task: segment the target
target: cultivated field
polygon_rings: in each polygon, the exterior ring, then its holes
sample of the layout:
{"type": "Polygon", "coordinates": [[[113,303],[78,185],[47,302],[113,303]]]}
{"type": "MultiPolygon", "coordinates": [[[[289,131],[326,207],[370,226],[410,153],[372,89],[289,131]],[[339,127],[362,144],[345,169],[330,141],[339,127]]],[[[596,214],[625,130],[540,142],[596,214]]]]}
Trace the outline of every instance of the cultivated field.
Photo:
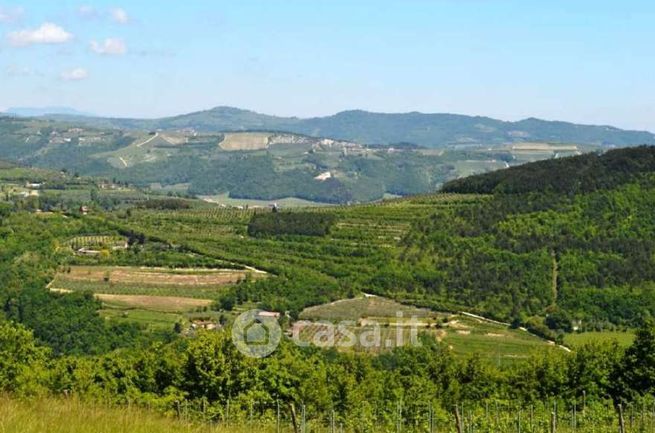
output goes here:
{"type": "Polygon", "coordinates": [[[223,141],[219,144],[222,149],[228,151],[251,150],[267,149],[269,143],[270,133],[260,133],[250,132],[248,133],[226,133],[223,141]]]}
{"type": "Polygon", "coordinates": [[[211,300],[166,296],[128,295],[98,294],[95,296],[109,306],[127,308],[131,309],[134,308],[166,313],[179,313],[191,311],[197,308],[209,307],[213,301],[211,300]]]}
{"type": "Polygon", "coordinates": [[[290,197],[272,200],[263,200],[249,199],[231,198],[228,193],[227,193],[208,196],[200,196],[201,199],[211,203],[232,206],[267,207],[274,203],[283,208],[296,207],[321,206],[329,206],[329,204],[311,201],[290,197]]]}
{"type": "Polygon", "coordinates": [[[434,320],[438,319],[438,313],[433,313],[427,309],[422,309],[404,305],[389,299],[383,297],[367,295],[363,297],[340,300],[327,304],[307,308],[301,313],[300,318],[306,320],[318,320],[337,321],[346,320],[357,321],[376,318],[385,319],[385,323],[394,318],[399,314],[406,318],[414,316],[424,319],[430,317],[434,320]]]}
{"type": "Polygon", "coordinates": [[[301,341],[311,343],[321,347],[327,347],[334,345],[339,349],[374,353],[378,353],[411,343],[412,331],[410,327],[412,317],[416,318],[416,328],[415,335],[424,335],[435,339],[456,355],[469,355],[475,353],[498,362],[511,361],[528,357],[532,351],[552,346],[552,344],[525,331],[512,329],[504,325],[464,315],[440,312],[404,305],[383,297],[368,296],[359,298],[342,300],[305,309],[299,317],[308,322],[298,322],[294,331],[301,341]],[[340,328],[336,328],[327,323],[337,323],[341,321],[352,322],[340,328]]]}
{"type": "Polygon", "coordinates": [[[194,293],[206,293],[211,290],[224,286],[237,283],[248,278],[254,278],[261,277],[262,273],[245,270],[224,269],[190,269],[180,268],[176,269],[143,267],[115,266],[69,266],[58,273],[50,287],[64,289],[101,291],[106,293],[127,294],[134,294],[135,289],[168,291],[185,294],[192,297],[194,293]]]}
{"type": "Polygon", "coordinates": [[[565,335],[564,341],[566,345],[573,348],[594,342],[616,342],[623,347],[629,347],[634,341],[636,335],[632,332],[621,332],[603,331],[601,332],[588,332],[568,334],[565,335]]]}
{"type": "Polygon", "coordinates": [[[244,270],[183,269],[107,266],[69,266],[58,272],[50,285],[50,290],[63,292],[80,291],[90,291],[96,294],[97,298],[110,305],[122,308],[133,308],[164,312],[185,312],[210,306],[224,287],[232,285],[248,278],[261,278],[264,273],[244,270]]]}
{"type": "Polygon", "coordinates": [[[92,235],[94,236],[77,236],[69,240],[66,244],[73,249],[77,250],[81,248],[88,249],[93,249],[93,250],[106,248],[111,249],[122,248],[127,246],[127,239],[121,236],[92,235]]]}

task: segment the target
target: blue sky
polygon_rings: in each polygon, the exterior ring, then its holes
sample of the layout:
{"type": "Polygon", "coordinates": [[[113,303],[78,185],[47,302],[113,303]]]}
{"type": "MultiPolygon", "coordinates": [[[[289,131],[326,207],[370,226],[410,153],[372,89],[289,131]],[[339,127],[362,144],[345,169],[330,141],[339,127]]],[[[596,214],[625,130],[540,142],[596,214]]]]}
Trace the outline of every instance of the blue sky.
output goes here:
{"type": "Polygon", "coordinates": [[[315,116],[355,108],[387,112],[420,111],[486,115],[507,120],[536,117],[655,130],[655,1],[559,0],[305,0],[67,1],[0,1],[0,110],[8,107],[62,105],[103,115],[150,117],[177,114],[225,104],[278,115],[315,116]]]}

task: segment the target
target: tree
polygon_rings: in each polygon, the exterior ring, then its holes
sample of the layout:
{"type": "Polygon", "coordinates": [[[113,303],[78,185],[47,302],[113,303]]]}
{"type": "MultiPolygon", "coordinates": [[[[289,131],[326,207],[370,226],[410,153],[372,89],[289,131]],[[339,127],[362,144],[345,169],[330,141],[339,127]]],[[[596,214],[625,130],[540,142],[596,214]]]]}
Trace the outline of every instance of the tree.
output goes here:
{"type": "Polygon", "coordinates": [[[14,325],[7,322],[0,322],[0,390],[21,394],[33,394],[39,390],[41,383],[40,377],[45,373],[45,363],[48,351],[44,348],[38,346],[31,332],[19,325],[14,325]]]}
{"type": "Polygon", "coordinates": [[[634,342],[626,351],[622,359],[614,373],[614,382],[616,387],[615,394],[615,398],[630,400],[638,395],[652,394],[655,390],[655,323],[651,320],[647,320],[637,332],[636,338],[634,342]]]}

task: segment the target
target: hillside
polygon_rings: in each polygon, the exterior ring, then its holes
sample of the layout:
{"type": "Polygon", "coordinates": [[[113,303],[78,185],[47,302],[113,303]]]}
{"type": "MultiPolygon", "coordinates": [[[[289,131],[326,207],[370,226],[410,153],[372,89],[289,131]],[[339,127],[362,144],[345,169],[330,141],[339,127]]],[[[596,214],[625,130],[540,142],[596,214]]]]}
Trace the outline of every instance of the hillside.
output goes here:
{"type": "Polygon", "coordinates": [[[431,148],[442,148],[446,146],[489,145],[502,145],[509,142],[529,141],[609,146],[628,146],[644,144],[655,144],[655,135],[649,132],[637,131],[627,131],[608,126],[579,125],[571,123],[530,118],[516,122],[507,122],[486,117],[449,114],[399,113],[375,113],[358,110],[340,112],[331,116],[310,118],[278,117],[230,107],[217,107],[209,110],[158,119],[130,119],[65,116],[48,116],[55,119],[73,121],[95,127],[152,130],[190,128],[205,132],[244,131],[255,130],[280,131],[359,142],[363,144],[384,144],[411,143],[431,148]]]}
{"type": "MultiPolygon", "coordinates": [[[[1,401],[11,415],[2,421],[10,432],[25,426],[41,431],[40,418],[22,421],[42,403],[60,414],[90,410],[89,416],[71,416],[69,430],[87,431],[90,420],[110,423],[106,431],[139,431],[128,424],[141,421],[142,431],[174,431],[178,426],[136,408],[152,409],[188,423],[183,429],[203,431],[195,421],[234,431],[303,431],[318,431],[338,422],[352,433],[365,421],[372,431],[393,431],[400,421],[408,432],[425,432],[428,424],[441,431],[454,431],[455,405],[465,405],[469,429],[509,431],[522,419],[548,426],[557,400],[560,426],[572,425],[577,410],[585,414],[570,432],[613,431],[616,423],[609,416],[618,400],[635,413],[652,402],[643,375],[650,378],[655,329],[643,319],[655,315],[655,220],[655,172],[646,168],[626,181],[621,174],[644,156],[629,148],[611,153],[620,164],[604,164],[604,188],[568,193],[462,194],[437,193],[389,200],[373,204],[281,210],[224,208],[176,199],[160,199],[85,215],[60,206],[69,199],[53,196],[52,212],[38,212],[12,193],[0,198],[0,389],[11,396],[1,401]],[[257,308],[280,313],[279,324],[285,332],[278,349],[265,358],[249,358],[234,345],[232,325],[242,313],[257,308]],[[622,347],[611,343],[574,346],[570,352],[546,340],[567,341],[575,330],[588,331],[579,338],[596,338],[593,332],[641,327],[622,347]],[[130,408],[120,412],[77,404],[77,399],[130,408]],[[11,400],[12,396],[56,396],[66,400],[11,400]],[[417,317],[417,344],[411,344],[411,317],[417,317]],[[582,394],[584,410],[569,402],[582,394]],[[332,322],[341,323],[330,346],[332,322]]],[[[63,188],[79,183],[92,190],[100,181],[8,165],[4,179],[10,188],[27,188],[24,176],[62,177],[63,188]]],[[[633,425],[645,428],[645,416],[633,425]]],[[[250,145],[250,138],[233,144],[250,145]]],[[[576,165],[584,156],[567,161],[576,165]]]]}
{"type": "Polygon", "coordinates": [[[369,146],[354,142],[272,131],[205,133],[188,128],[163,131],[135,129],[118,129],[82,126],[65,121],[0,117],[0,158],[17,161],[27,165],[94,176],[100,176],[171,194],[194,194],[215,201],[227,196],[230,200],[247,199],[269,202],[290,198],[327,203],[349,203],[379,200],[388,195],[403,195],[432,192],[449,179],[542,158],[549,158],[562,153],[569,154],[592,149],[575,146],[561,147],[544,145],[534,150],[504,146],[491,151],[486,148],[436,151],[413,146],[369,146]]]}
{"type": "Polygon", "coordinates": [[[477,175],[451,181],[443,186],[442,191],[453,193],[476,193],[480,194],[503,193],[548,192],[562,194],[589,192],[601,189],[609,189],[639,179],[642,175],[655,172],[655,147],[640,146],[635,148],[609,151],[603,154],[593,153],[574,157],[535,162],[489,173],[477,175]]]}
{"type": "MultiPolygon", "coordinates": [[[[287,199],[340,204],[377,201],[390,195],[401,196],[433,192],[450,180],[543,159],[552,159],[607,149],[604,144],[590,145],[584,142],[605,142],[580,135],[574,137],[578,144],[559,144],[533,140],[531,134],[501,138],[492,145],[483,145],[491,128],[473,128],[482,136],[438,149],[431,149],[406,142],[392,145],[367,144],[366,130],[381,134],[371,142],[414,140],[419,136],[387,138],[406,129],[404,125],[419,121],[423,132],[437,133],[430,123],[438,117],[464,135],[473,121],[463,116],[439,115],[374,115],[363,112],[350,112],[323,119],[287,119],[302,133],[282,132],[290,129],[277,118],[235,109],[221,108],[197,114],[153,121],[103,119],[100,123],[91,118],[53,116],[60,119],[0,117],[0,157],[27,165],[109,178],[170,194],[190,194],[229,204],[235,199],[258,200],[268,203],[287,199]],[[352,140],[327,138],[336,129],[348,124],[359,130],[352,140]],[[215,121],[230,131],[204,132],[215,121]]],[[[647,137],[611,130],[619,136],[648,141],[647,137]]],[[[498,122],[491,119],[475,119],[479,122],[498,122]]],[[[449,140],[446,133],[439,139],[449,140]]],[[[617,139],[612,143],[627,144],[617,139]]]]}

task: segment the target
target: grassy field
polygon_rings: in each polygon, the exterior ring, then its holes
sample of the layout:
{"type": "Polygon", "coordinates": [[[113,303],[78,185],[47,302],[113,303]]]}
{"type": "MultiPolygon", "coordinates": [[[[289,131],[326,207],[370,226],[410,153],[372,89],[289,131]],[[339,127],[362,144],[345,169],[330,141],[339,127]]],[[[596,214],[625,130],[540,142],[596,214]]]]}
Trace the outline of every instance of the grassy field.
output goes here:
{"type": "Polygon", "coordinates": [[[98,294],[95,296],[105,304],[117,308],[130,309],[137,308],[156,312],[171,313],[180,313],[193,311],[199,308],[205,308],[210,306],[214,301],[210,299],[199,299],[182,297],[166,296],[132,295],[102,294],[98,294]]]}
{"type": "Polygon", "coordinates": [[[592,342],[617,342],[622,347],[629,347],[633,342],[636,336],[631,332],[619,332],[603,331],[601,332],[589,332],[569,334],[565,334],[564,343],[568,346],[574,348],[592,342]]]}
{"type": "MultiPolygon", "coordinates": [[[[20,401],[0,396],[0,432],[5,433],[132,433],[246,433],[255,431],[252,426],[235,427],[231,426],[202,424],[186,422],[173,418],[169,418],[145,411],[123,407],[113,408],[81,403],[74,399],[41,399],[26,401],[20,401]]],[[[257,426],[256,431],[267,433],[276,430],[257,426]]]]}
{"type": "MultiPolygon", "coordinates": [[[[288,419],[283,419],[278,430],[274,418],[266,422],[251,421],[246,420],[227,424],[221,422],[213,424],[189,421],[171,416],[166,417],[147,410],[134,407],[110,407],[80,402],[74,398],[38,398],[24,401],[0,396],[0,432],[5,433],[234,433],[292,433],[293,429],[288,419]]],[[[517,432],[519,423],[522,431],[527,433],[548,432],[552,407],[538,404],[533,407],[517,407],[495,402],[480,402],[465,406],[467,416],[463,419],[462,426],[464,432],[517,432]]],[[[618,429],[615,411],[607,404],[593,404],[577,413],[573,424],[571,413],[564,408],[559,411],[557,417],[557,431],[563,433],[615,433],[618,429]]],[[[319,420],[308,413],[306,432],[325,433],[333,431],[347,433],[366,431],[372,433],[387,433],[399,430],[392,425],[394,420],[387,420],[386,426],[378,425],[362,430],[355,419],[338,419],[335,423],[335,430],[331,430],[328,415],[319,420]]],[[[426,409],[425,415],[411,423],[403,422],[401,431],[411,433],[425,433],[429,432],[456,433],[455,422],[451,413],[438,409],[432,414],[433,430],[429,426],[430,416],[426,409]]],[[[637,407],[635,417],[626,421],[628,432],[641,432],[652,431],[655,424],[655,415],[648,413],[641,414],[637,407]]]]}
{"type": "Polygon", "coordinates": [[[121,308],[118,306],[106,305],[105,308],[99,311],[100,315],[111,322],[118,323],[136,323],[144,326],[150,330],[172,330],[176,322],[184,322],[184,317],[182,314],[166,312],[160,312],[142,309],[132,308],[121,308]]]}
{"type": "Polygon", "coordinates": [[[459,315],[444,325],[445,334],[441,337],[441,341],[456,355],[465,355],[478,354],[499,363],[527,358],[533,352],[547,348],[557,350],[553,344],[522,330],[512,329],[506,326],[469,317],[459,315]]]}

